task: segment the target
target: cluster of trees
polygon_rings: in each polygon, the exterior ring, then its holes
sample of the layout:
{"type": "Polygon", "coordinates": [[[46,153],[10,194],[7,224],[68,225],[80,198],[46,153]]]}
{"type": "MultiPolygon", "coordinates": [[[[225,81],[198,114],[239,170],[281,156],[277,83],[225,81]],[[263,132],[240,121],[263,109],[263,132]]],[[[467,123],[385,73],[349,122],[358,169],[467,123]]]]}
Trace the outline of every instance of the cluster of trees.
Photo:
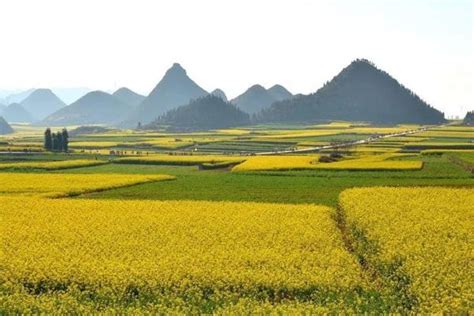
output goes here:
{"type": "Polygon", "coordinates": [[[44,149],[48,150],[49,151],[59,151],[68,152],[69,137],[67,129],[65,128],[61,131],[55,132],[57,133],[52,133],[50,128],[45,129],[44,138],[44,149]]]}
{"type": "Polygon", "coordinates": [[[463,121],[463,124],[466,125],[474,125],[474,111],[470,111],[469,113],[468,111],[463,121]]]}

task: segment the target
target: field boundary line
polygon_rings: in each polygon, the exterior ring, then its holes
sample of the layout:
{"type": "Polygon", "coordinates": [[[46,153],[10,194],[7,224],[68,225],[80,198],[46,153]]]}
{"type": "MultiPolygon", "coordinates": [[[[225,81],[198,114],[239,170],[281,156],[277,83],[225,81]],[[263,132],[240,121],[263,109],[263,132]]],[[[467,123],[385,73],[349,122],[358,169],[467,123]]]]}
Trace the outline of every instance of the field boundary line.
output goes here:
{"type": "Polygon", "coordinates": [[[380,248],[377,240],[372,240],[368,238],[366,232],[362,229],[353,224],[348,226],[346,215],[342,206],[338,205],[333,215],[337,229],[339,230],[345,248],[357,261],[368,280],[385,297],[390,313],[411,313],[416,312],[419,300],[410,290],[410,285],[411,281],[408,275],[404,271],[404,261],[401,257],[386,263],[379,258],[380,248]]]}

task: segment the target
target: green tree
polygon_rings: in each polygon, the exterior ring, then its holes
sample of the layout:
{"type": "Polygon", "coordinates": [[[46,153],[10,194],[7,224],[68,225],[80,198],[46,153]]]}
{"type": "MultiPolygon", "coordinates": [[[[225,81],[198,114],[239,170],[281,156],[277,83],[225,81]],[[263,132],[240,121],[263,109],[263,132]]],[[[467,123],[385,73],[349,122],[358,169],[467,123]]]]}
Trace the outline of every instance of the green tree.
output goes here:
{"type": "Polygon", "coordinates": [[[62,133],[62,149],[64,152],[68,152],[68,146],[69,142],[68,138],[69,138],[68,132],[66,128],[63,128],[62,133]]]}
{"type": "Polygon", "coordinates": [[[57,150],[58,144],[57,134],[56,133],[52,133],[52,150],[55,151],[57,150]]]}
{"type": "Polygon", "coordinates": [[[56,134],[57,136],[57,146],[56,150],[58,151],[62,151],[63,149],[63,140],[62,133],[58,131],[56,134]]]}
{"type": "Polygon", "coordinates": [[[44,149],[51,151],[53,148],[53,143],[52,136],[50,128],[47,128],[44,133],[44,149]]]}

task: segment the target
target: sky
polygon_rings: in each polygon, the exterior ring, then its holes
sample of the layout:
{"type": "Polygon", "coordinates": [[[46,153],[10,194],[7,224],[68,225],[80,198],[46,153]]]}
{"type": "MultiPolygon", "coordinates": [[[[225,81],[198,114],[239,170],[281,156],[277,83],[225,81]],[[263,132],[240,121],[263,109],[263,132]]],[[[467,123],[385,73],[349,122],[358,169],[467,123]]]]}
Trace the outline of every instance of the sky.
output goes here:
{"type": "Polygon", "coordinates": [[[293,93],[313,93],[356,58],[366,58],[391,75],[426,101],[449,116],[455,115],[464,116],[466,110],[474,110],[473,59],[473,1],[467,0],[253,0],[62,0],[0,0],[0,89],[16,89],[66,87],[85,87],[110,91],[125,86],[143,94],[148,94],[174,62],[178,62],[186,69],[189,76],[206,90],[223,89],[231,99],[255,83],[268,87],[281,83],[293,93]]]}

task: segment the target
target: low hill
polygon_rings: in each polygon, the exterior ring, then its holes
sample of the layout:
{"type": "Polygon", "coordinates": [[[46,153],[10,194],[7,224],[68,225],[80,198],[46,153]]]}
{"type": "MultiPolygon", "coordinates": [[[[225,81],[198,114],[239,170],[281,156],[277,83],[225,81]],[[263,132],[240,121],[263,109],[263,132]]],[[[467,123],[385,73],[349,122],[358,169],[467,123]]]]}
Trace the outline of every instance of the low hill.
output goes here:
{"type": "Polygon", "coordinates": [[[13,133],[14,131],[13,129],[8,123],[1,115],[0,117],[0,135],[4,135],[13,133]]]}
{"type": "Polygon", "coordinates": [[[25,110],[32,114],[33,117],[38,120],[41,120],[67,105],[61,100],[49,89],[36,89],[27,96],[21,103],[25,110]]]}
{"type": "Polygon", "coordinates": [[[98,134],[108,132],[113,130],[113,129],[105,127],[99,126],[81,126],[79,127],[74,129],[70,131],[69,132],[69,136],[74,137],[79,135],[98,134]]]}
{"type": "Polygon", "coordinates": [[[135,107],[139,105],[146,97],[135,92],[125,87],[123,87],[115,91],[112,95],[114,96],[122,102],[122,103],[130,105],[131,107],[135,107]]]}
{"type": "Polygon", "coordinates": [[[63,108],[47,117],[42,122],[43,125],[57,126],[60,125],[72,125],[95,124],[114,124],[123,120],[132,108],[128,105],[123,103],[115,97],[110,94],[100,91],[93,91],[80,98],[80,99],[68,106],[63,108]]]}
{"type": "Polygon", "coordinates": [[[228,99],[224,91],[220,89],[216,89],[212,91],[211,94],[217,96],[221,98],[225,101],[226,101],[227,103],[228,99]]]}
{"type": "Polygon", "coordinates": [[[474,126],[474,111],[469,111],[471,112],[467,112],[465,117],[463,121],[464,126],[465,125],[474,126]]]}
{"type": "Polygon", "coordinates": [[[194,82],[187,74],[185,69],[179,64],[175,63],[165,74],[161,80],[148,96],[143,101],[131,114],[123,125],[136,127],[139,121],[144,124],[152,121],[168,111],[182,105],[188,104],[192,100],[209,94],[194,82]]]}
{"type": "Polygon", "coordinates": [[[27,111],[23,108],[23,106],[17,103],[12,103],[4,109],[1,113],[1,114],[6,121],[11,122],[26,123],[30,123],[34,121],[34,119],[32,115],[27,111]]]}
{"type": "Polygon", "coordinates": [[[377,68],[369,61],[363,59],[354,61],[329,82],[327,83],[314,94],[297,96],[289,100],[274,103],[270,108],[259,113],[258,120],[264,122],[312,122],[325,120],[365,121],[382,124],[410,123],[417,124],[436,124],[445,122],[444,114],[430,106],[414,93],[405,87],[387,73],[377,68]]]}
{"type": "Polygon", "coordinates": [[[291,97],[292,95],[284,87],[280,85],[276,85],[271,88],[267,90],[262,86],[257,84],[252,86],[243,93],[230,101],[234,104],[240,109],[249,114],[254,114],[262,110],[267,108],[276,101],[280,101],[291,97]]]}
{"type": "Polygon", "coordinates": [[[189,131],[196,130],[206,130],[239,126],[249,124],[249,115],[243,112],[230,103],[215,95],[210,94],[192,101],[187,105],[176,108],[178,109],[171,110],[154,122],[144,128],[156,129],[160,126],[167,126],[169,130],[189,131]]]}
{"type": "Polygon", "coordinates": [[[293,97],[292,93],[289,92],[286,88],[281,85],[278,84],[273,86],[267,90],[270,95],[272,95],[272,96],[275,101],[279,101],[283,100],[290,99],[293,97]]]}

